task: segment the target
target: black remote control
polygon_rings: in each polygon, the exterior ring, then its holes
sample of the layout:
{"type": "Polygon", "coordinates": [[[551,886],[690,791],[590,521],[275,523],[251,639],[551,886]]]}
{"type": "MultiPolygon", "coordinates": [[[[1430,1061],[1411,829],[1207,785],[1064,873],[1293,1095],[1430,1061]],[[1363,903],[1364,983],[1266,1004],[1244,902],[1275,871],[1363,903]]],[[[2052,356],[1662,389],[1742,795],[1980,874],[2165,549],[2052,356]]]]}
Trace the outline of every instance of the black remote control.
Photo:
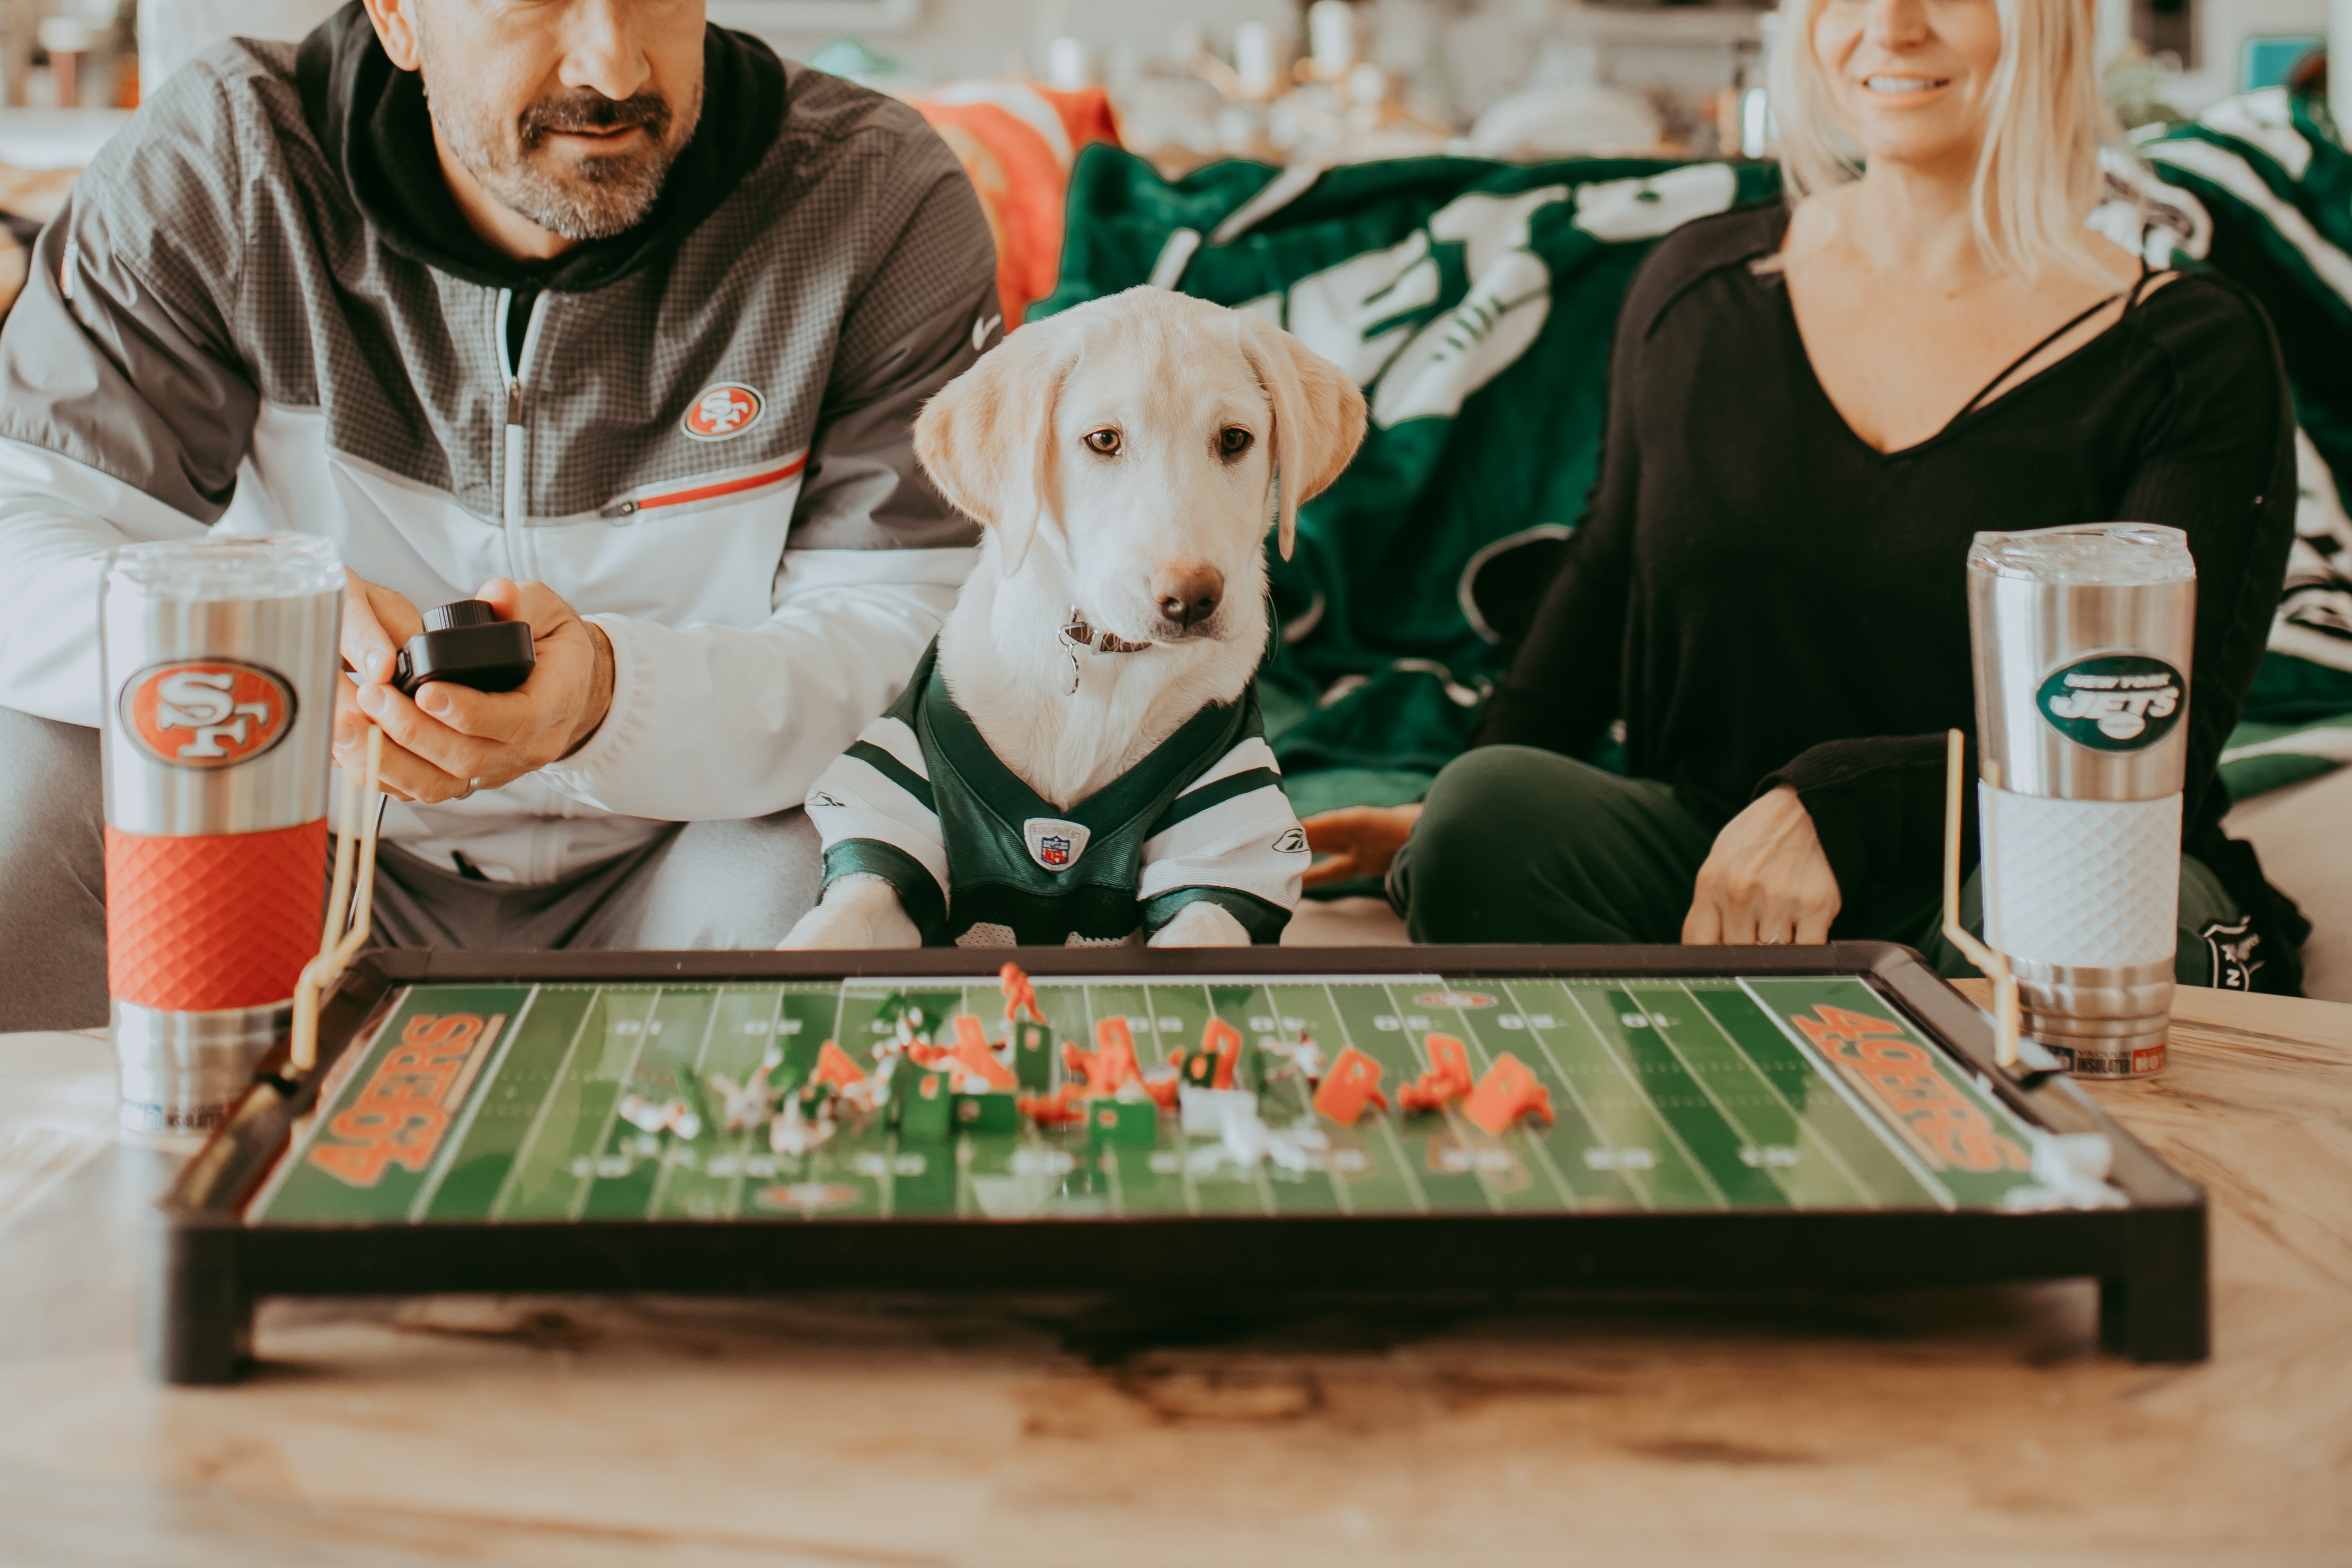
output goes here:
{"type": "Polygon", "coordinates": [[[393,685],[410,697],[427,681],[446,681],[486,692],[505,692],[522,685],[536,665],[532,634],[527,622],[499,621],[491,604],[471,598],[429,610],[424,615],[425,632],[409,640],[397,655],[393,685]]]}

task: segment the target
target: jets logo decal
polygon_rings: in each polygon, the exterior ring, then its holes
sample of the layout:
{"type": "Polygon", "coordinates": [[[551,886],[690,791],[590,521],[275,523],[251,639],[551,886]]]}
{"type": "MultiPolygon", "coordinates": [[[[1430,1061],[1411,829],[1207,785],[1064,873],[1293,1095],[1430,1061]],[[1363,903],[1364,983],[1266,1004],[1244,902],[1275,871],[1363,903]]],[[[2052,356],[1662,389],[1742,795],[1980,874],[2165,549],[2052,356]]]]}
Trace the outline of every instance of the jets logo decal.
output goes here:
{"type": "Polygon", "coordinates": [[[740,434],[758,422],[764,411],[764,401],[755,390],[737,383],[719,383],[701,392],[688,410],[681,425],[686,434],[698,441],[722,441],[740,434]]]}
{"type": "Polygon", "coordinates": [[[1274,842],[1272,847],[1276,852],[1290,853],[1307,852],[1309,847],[1302,827],[1294,826],[1283,831],[1274,842]]]}
{"type": "Polygon", "coordinates": [[[1028,852],[1034,862],[1047,871],[1060,872],[1076,862],[1086,850],[1091,831],[1082,824],[1061,820],[1036,818],[1027,820],[1024,825],[1024,841],[1028,852]]]}
{"type": "Polygon", "coordinates": [[[152,758],[170,766],[203,771],[229,768],[265,754],[283,740],[292,727],[297,705],[290,685],[276,672],[234,660],[177,660],[151,666],[131,676],[119,698],[123,730],[152,758]]]}
{"type": "Polygon", "coordinates": [[[2111,752],[2137,751],[2156,745],[2173,729],[2185,706],[2188,684],[2178,670],[2162,660],[2137,653],[2109,653],[2080,659],[2051,673],[2041,685],[2036,702],[2046,721],[2069,739],[2096,750],[2111,752]]]}

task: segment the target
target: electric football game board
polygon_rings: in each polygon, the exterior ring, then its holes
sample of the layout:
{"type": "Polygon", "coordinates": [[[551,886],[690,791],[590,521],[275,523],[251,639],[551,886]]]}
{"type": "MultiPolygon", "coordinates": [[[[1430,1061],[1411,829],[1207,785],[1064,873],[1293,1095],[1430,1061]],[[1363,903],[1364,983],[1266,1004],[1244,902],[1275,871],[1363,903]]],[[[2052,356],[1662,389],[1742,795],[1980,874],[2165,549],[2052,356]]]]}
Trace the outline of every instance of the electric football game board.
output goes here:
{"type": "Polygon", "coordinates": [[[1860,1287],[2088,1276],[2100,1281],[2103,1342],[2140,1360],[2200,1360],[2208,1348],[2205,1198],[2056,1075],[1997,1069],[1986,1018],[1903,947],[1853,944],[1805,949],[1553,948],[1050,950],[848,954],[375,954],[355,966],[324,1012],[315,1071],[289,1077],[282,1049],[163,1203],[150,1298],[150,1365],[167,1381],[229,1381],[240,1369],[254,1301],[270,1295],[628,1290],[752,1293],[813,1289],[1171,1291],[1244,1279],[1272,1288],[1860,1287]]]}

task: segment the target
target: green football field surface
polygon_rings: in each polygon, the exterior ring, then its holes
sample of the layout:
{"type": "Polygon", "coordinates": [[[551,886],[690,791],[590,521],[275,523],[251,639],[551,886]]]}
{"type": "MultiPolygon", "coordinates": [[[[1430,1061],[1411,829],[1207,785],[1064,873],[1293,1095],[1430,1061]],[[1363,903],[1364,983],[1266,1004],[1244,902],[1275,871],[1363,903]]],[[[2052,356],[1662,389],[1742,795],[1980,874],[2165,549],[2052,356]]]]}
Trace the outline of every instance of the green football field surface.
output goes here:
{"type": "Polygon", "coordinates": [[[1276,1129],[1311,1119],[1330,1139],[1306,1172],[1235,1163],[1216,1138],[1186,1138],[1175,1115],[1160,1116],[1155,1147],[1089,1142],[1086,1129],[1021,1129],[904,1146],[877,1116],[800,1157],[771,1153],[765,1124],[731,1135],[718,1128],[714,1094],[698,1137],[646,1134],[617,1114],[629,1091],[658,1103],[679,1093],[677,1066],[742,1081],[774,1044],[784,1054],[779,1084],[804,1080],[828,1038],[866,1064],[894,993],[912,999],[935,1019],[971,1011],[1002,1038],[1003,1004],[992,980],[662,985],[418,986],[401,992],[384,1027],[346,1053],[284,1158],[247,1207],[250,1224],[1099,1217],[1999,1207],[2003,1192],[2025,1184],[2030,1133],[1959,1063],[1930,1045],[1873,988],[1854,978],[1446,978],[1406,974],[1183,983],[1036,980],[1054,1037],[1093,1048],[1097,1019],[1124,1016],[1147,1067],[1197,1041],[1213,1013],[1243,1031],[1244,1080],[1278,1062],[1263,1045],[1305,1034],[1330,1059],[1350,1045],[1379,1061],[1388,1098],[1427,1066],[1423,1042],[1433,1031],[1465,1040],[1476,1072],[1509,1052],[1549,1089],[1557,1121],[1488,1136],[1458,1113],[1368,1113],[1350,1128],[1313,1114],[1306,1083],[1278,1076],[1259,1089],[1262,1118],[1276,1129]],[[1934,1064],[1882,1084],[1833,1064],[1795,1023],[1825,1007],[1869,1016],[1934,1064]],[[385,1060],[404,1039],[460,1013],[486,1019],[481,1044],[460,1064],[404,1086],[385,1060]],[[403,1131],[398,1158],[354,1162],[352,1109],[370,1087],[427,1105],[403,1131]],[[1963,1169],[1905,1121],[1932,1114],[1968,1122],[2000,1155],[1993,1168],[1963,1169]]]}

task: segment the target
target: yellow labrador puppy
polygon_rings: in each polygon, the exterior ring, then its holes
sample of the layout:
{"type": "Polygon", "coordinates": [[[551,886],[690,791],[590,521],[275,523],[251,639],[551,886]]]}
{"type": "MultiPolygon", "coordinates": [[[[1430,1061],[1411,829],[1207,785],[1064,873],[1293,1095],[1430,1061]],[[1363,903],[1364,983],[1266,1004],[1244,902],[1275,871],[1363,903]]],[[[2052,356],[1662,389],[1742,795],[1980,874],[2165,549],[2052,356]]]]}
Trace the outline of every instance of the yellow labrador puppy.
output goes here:
{"type": "Polygon", "coordinates": [[[902,698],[817,779],[806,805],[825,842],[825,891],[781,946],[785,948],[1121,943],[1206,946],[1274,941],[1288,920],[1309,854],[1260,727],[1252,675],[1268,641],[1264,540],[1270,523],[1289,556],[1298,506],[1339,477],[1364,434],[1365,400],[1344,373],[1263,318],[1160,289],[1136,288],[1024,328],[930,401],[914,429],[917,455],[949,500],[986,527],[977,566],[902,698]]]}

